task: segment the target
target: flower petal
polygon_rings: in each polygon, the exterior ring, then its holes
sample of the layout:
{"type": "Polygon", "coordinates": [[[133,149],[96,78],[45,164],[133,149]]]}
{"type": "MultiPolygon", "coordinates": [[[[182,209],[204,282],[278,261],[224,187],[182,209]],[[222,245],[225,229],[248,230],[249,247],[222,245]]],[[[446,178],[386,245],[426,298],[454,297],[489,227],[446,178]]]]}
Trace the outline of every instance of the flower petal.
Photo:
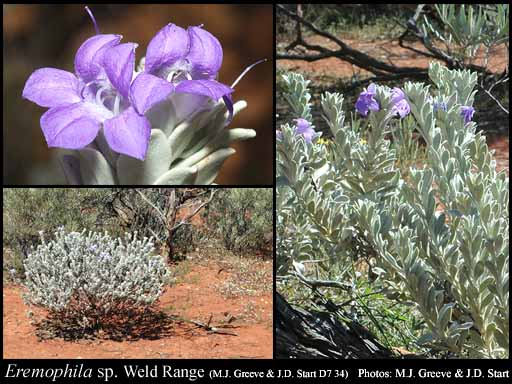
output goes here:
{"type": "Polygon", "coordinates": [[[139,114],[143,114],[156,104],[166,99],[168,95],[174,91],[174,87],[171,83],[152,75],[141,72],[133,82],[130,88],[130,100],[135,109],[139,114]]]}
{"type": "Polygon", "coordinates": [[[233,119],[234,113],[233,103],[231,94],[230,94],[222,97],[227,109],[229,113],[228,118],[226,121],[225,126],[229,125],[233,119]]]}
{"type": "Polygon", "coordinates": [[[314,136],[316,132],[308,121],[302,118],[301,118],[294,120],[296,121],[296,125],[295,134],[298,135],[302,135],[307,143],[311,143],[314,136]]]}
{"type": "Polygon", "coordinates": [[[176,85],[176,93],[190,93],[200,95],[207,96],[213,99],[213,100],[217,100],[224,96],[231,94],[234,90],[227,86],[214,80],[185,80],[176,85]]]}
{"type": "Polygon", "coordinates": [[[368,105],[369,110],[376,112],[380,110],[380,107],[378,103],[375,99],[372,98],[368,103],[367,105],[368,105]]]}
{"type": "Polygon", "coordinates": [[[217,38],[207,31],[199,27],[188,27],[188,32],[190,40],[190,49],[187,58],[192,65],[192,76],[197,79],[212,78],[216,75],[220,68],[222,63],[223,55],[222,47],[217,38]]]}
{"type": "Polygon", "coordinates": [[[134,157],[140,160],[144,160],[150,138],[151,130],[149,121],[143,116],[137,114],[132,106],[119,115],[104,122],[104,135],[109,145],[114,151],[134,157]]]}
{"type": "Polygon", "coordinates": [[[91,109],[87,107],[87,103],[79,102],[79,103],[51,108],[47,112],[43,114],[40,121],[42,130],[49,147],[59,147],[69,149],[79,149],[85,147],[93,141],[97,134],[100,128],[100,119],[96,117],[91,109]]]}
{"type": "Polygon", "coordinates": [[[99,34],[88,39],[81,45],[76,54],[75,59],[75,71],[78,75],[81,78],[86,82],[88,82],[96,78],[96,77],[101,70],[102,58],[102,54],[97,54],[97,53],[106,51],[100,49],[110,47],[119,43],[122,37],[121,35],[103,34],[99,34]]]}
{"type": "Polygon", "coordinates": [[[189,36],[186,30],[171,23],[161,29],[153,38],[148,45],[145,60],[145,71],[151,73],[155,71],[160,67],[164,65],[172,64],[181,58],[183,58],[187,55],[189,48],[189,36]]]}
{"type": "Polygon", "coordinates": [[[397,113],[402,119],[410,113],[410,107],[406,100],[404,99],[402,99],[394,105],[392,109],[394,113],[397,113]]]}
{"type": "Polygon", "coordinates": [[[124,43],[105,50],[103,61],[105,71],[112,85],[120,92],[123,97],[128,98],[132,78],[135,64],[135,48],[139,45],[134,43],[124,43]]]}
{"type": "Polygon", "coordinates": [[[67,105],[80,102],[81,98],[79,94],[79,82],[75,75],[69,72],[52,68],[41,68],[32,73],[26,83],[22,95],[23,97],[43,107],[53,107],[67,105]]]}
{"type": "Polygon", "coordinates": [[[392,104],[396,104],[405,99],[405,95],[403,91],[400,88],[394,87],[391,94],[391,102],[392,104]]]}

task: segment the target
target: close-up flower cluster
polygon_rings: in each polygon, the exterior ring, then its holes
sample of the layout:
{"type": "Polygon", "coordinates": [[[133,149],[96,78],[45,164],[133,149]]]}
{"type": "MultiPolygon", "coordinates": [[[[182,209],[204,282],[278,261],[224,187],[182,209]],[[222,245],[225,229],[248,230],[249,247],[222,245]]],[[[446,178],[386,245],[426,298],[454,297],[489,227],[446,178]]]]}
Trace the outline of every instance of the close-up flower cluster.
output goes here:
{"type": "Polygon", "coordinates": [[[61,164],[69,184],[209,184],[214,181],[223,163],[235,151],[228,146],[234,141],[254,138],[256,130],[243,128],[227,129],[234,115],[246,107],[245,101],[233,102],[232,95],[235,86],[247,71],[264,59],[249,66],[230,86],[217,79],[223,60],[223,48],[218,39],[201,25],[184,28],[170,22],[157,32],[148,44],[145,55],[136,67],[136,50],[139,44],[132,42],[122,42],[122,35],[101,33],[92,12],[86,7],[97,33],[85,40],[77,50],[74,61],[74,73],[56,68],[43,68],[35,70],[26,81],[22,97],[48,109],[40,119],[41,130],[48,146],[70,150],[61,157],[61,164]]]}

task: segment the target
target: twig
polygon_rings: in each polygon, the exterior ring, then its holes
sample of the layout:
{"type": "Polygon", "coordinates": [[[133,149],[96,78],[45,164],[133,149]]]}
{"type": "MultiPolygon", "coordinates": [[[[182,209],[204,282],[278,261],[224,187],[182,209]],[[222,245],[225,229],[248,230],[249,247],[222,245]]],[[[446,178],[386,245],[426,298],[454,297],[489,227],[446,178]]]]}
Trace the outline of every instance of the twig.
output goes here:
{"type": "Polygon", "coordinates": [[[165,219],[165,215],[160,211],[158,207],[153,204],[142,192],[137,189],[135,189],[135,190],[147,204],[151,206],[158,214],[158,216],[164,225],[165,226],[166,224],[165,219]]]}
{"type": "Polygon", "coordinates": [[[343,283],[336,281],[326,280],[308,279],[303,275],[297,272],[293,272],[299,279],[302,282],[311,288],[315,289],[320,287],[324,287],[337,288],[342,289],[346,291],[351,291],[353,287],[349,284],[343,283]]]}
{"type": "Polygon", "coordinates": [[[199,206],[198,208],[189,215],[182,220],[170,230],[174,231],[183,225],[194,216],[205,206],[211,202],[215,194],[218,190],[219,189],[212,189],[210,192],[210,196],[207,201],[206,201],[200,205],[199,206]]]}
{"type": "MultiPolygon", "coordinates": [[[[212,316],[210,316],[210,320],[209,320],[208,324],[199,321],[186,319],[182,317],[176,316],[169,316],[172,318],[179,321],[193,324],[201,328],[203,328],[208,332],[212,333],[228,335],[235,336],[239,336],[238,334],[233,332],[220,329],[225,327],[221,326],[211,326],[209,325],[212,316]]],[[[229,328],[233,328],[231,325],[229,328]]]]}

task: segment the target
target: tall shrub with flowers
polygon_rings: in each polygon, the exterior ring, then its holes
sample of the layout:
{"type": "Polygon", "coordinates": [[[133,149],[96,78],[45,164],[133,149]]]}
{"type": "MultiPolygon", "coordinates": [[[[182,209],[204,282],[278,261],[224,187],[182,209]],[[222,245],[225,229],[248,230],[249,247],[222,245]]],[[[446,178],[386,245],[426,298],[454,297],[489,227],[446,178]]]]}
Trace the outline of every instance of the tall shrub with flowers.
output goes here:
{"type": "MultiPolygon", "coordinates": [[[[306,136],[298,124],[284,124],[277,135],[277,177],[278,273],[285,275],[294,261],[313,259],[328,260],[325,273],[335,266],[342,266],[338,279],[349,280],[348,266],[357,258],[365,257],[371,261],[377,278],[374,283],[381,285],[390,298],[412,301],[424,320],[425,330],[418,344],[464,357],[507,357],[509,348],[508,178],[505,171],[497,172],[496,164],[482,134],[476,132],[473,103],[477,75],[466,70],[449,70],[434,62],[428,69],[434,87],[408,82],[401,88],[390,89],[376,84],[369,85],[360,95],[355,106],[359,117],[346,124],[343,109],[343,95],[336,93],[326,93],[321,100],[323,115],[333,136],[329,152],[315,138],[320,135],[310,132],[306,136]],[[423,167],[412,166],[407,179],[395,165],[396,149],[402,145],[403,135],[394,135],[395,119],[407,119],[406,129],[418,131],[426,143],[427,160],[423,167]],[[360,125],[369,126],[367,137],[363,137],[360,125]],[[391,147],[390,135],[396,140],[391,147]]],[[[284,75],[287,99],[297,117],[311,123],[311,103],[306,80],[299,74],[284,75]]]]}

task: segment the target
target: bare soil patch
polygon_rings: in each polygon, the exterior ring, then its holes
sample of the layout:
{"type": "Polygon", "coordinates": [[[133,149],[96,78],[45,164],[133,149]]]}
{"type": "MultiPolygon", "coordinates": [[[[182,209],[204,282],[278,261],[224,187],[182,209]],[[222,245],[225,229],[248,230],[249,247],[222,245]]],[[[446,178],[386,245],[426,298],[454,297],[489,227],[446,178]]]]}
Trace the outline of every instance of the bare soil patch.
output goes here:
{"type": "Polygon", "coordinates": [[[188,319],[210,324],[214,326],[220,325],[239,336],[211,333],[189,322],[176,320],[166,325],[165,332],[154,332],[151,338],[138,338],[119,341],[96,338],[68,341],[61,338],[43,339],[36,336],[36,329],[32,319],[28,314],[29,308],[22,300],[23,287],[19,285],[4,284],[3,293],[3,358],[12,358],[158,358],[272,358],[273,348],[272,314],[273,308],[272,278],[273,268],[272,261],[258,258],[238,258],[231,256],[222,261],[209,259],[191,258],[171,268],[176,273],[176,282],[161,296],[158,306],[159,311],[175,318],[188,319]],[[225,286],[239,280],[237,273],[240,265],[256,274],[241,283],[250,287],[246,289],[240,288],[236,292],[227,290],[225,286]]]}

